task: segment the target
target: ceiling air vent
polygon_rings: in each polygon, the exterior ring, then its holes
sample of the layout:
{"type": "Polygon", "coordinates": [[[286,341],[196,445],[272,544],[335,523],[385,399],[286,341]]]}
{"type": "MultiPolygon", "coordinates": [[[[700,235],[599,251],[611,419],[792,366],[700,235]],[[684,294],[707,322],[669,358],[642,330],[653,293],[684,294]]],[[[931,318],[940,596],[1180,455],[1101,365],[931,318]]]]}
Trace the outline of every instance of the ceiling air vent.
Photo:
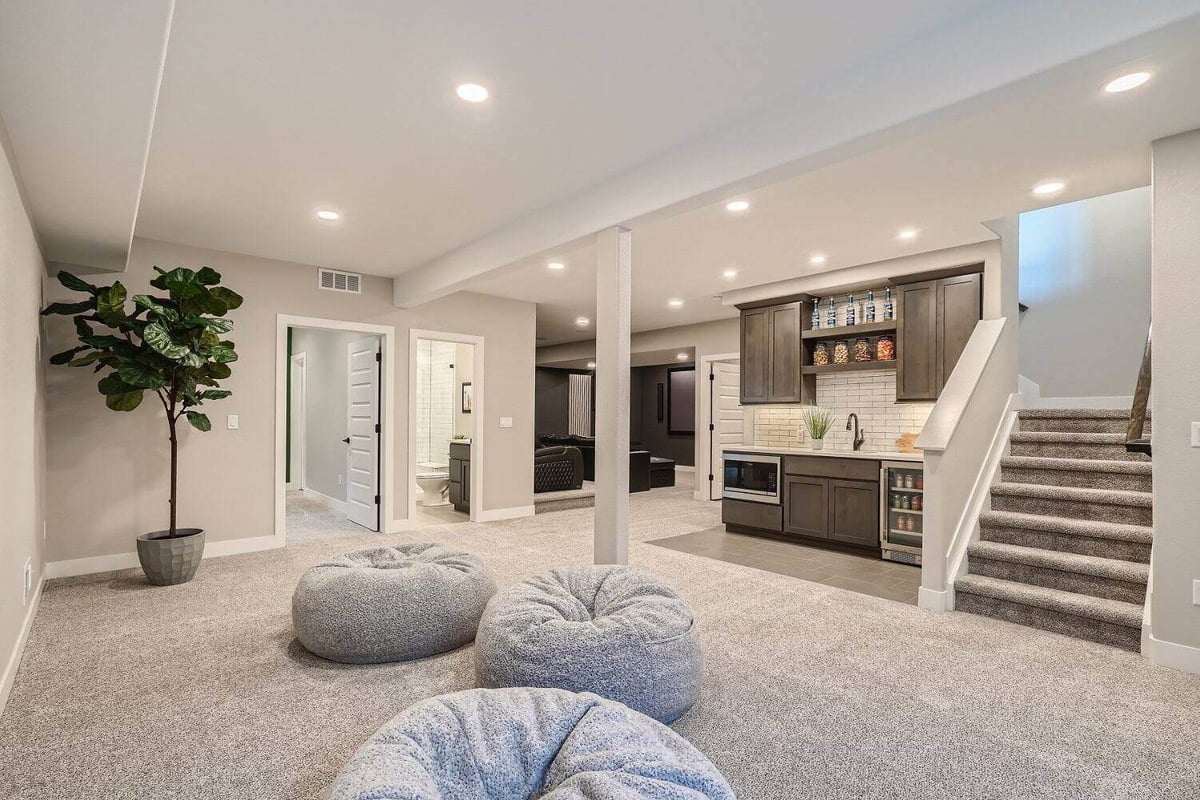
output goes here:
{"type": "Polygon", "coordinates": [[[352,293],[361,293],[361,275],[342,271],[323,268],[319,268],[319,280],[318,285],[319,289],[352,293]]]}

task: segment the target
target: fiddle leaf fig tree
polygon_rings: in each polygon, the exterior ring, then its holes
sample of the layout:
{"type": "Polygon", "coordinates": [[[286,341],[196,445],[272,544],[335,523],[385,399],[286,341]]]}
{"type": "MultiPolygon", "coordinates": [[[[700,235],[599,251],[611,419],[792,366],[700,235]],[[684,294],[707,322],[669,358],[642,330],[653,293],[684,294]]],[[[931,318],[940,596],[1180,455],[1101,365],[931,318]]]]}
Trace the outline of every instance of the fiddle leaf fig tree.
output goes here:
{"type": "Polygon", "coordinates": [[[119,282],[99,287],[65,271],[57,273],[59,282],[66,288],[86,296],[77,302],[55,302],[47,306],[41,314],[72,316],[79,345],[51,356],[50,364],[92,368],[100,376],[97,387],[109,409],[127,412],[136,409],[149,391],[158,398],[166,414],[170,446],[170,538],[177,535],[178,442],[177,425],[182,418],[202,432],[211,430],[210,419],[198,409],[207,401],[224,399],[232,393],[220,388],[220,381],[231,376],[230,364],[238,359],[233,342],[221,337],[234,327],[225,314],[243,304],[242,296],[220,284],[221,275],[207,265],[196,271],[181,267],[166,271],[156,267],[151,286],[166,294],[129,296],[125,286],[119,282]]]}

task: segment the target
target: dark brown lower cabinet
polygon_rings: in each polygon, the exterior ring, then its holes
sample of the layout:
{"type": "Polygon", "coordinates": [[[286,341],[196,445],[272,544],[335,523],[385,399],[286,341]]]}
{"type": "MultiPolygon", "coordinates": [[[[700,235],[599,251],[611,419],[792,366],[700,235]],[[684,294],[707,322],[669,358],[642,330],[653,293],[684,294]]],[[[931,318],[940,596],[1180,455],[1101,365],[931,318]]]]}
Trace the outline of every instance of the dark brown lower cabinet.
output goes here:
{"type": "Polygon", "coordinates": [[[787,475],[785,479],[784,514],[784,532],[819,538],[828,538],[828,507],[829,481],[825,478],[787,475]]]}
{"type": "Polygon", "coordinates": [[[787,533],[861,547],[879,548],[879,488],[878,481],[795,475],[786,475],[785,481],[783,530],[787,533]]]}

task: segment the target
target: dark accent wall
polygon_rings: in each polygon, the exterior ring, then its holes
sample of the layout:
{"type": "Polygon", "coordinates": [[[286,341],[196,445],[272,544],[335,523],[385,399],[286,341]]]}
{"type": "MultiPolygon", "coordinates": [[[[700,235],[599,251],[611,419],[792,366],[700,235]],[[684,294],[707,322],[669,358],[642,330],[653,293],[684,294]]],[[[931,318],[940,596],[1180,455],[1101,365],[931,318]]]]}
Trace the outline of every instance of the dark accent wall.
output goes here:
{"type": "Polygon", "coordinates": [[[535,368],[535,407],[534,412],[535,434],[540,435],[544,434],[565,435],[569,433],[569,380],[570,370],[546,368],[535,368]]]}
{"type": "Polygon", "coordinates": [[[631,439],[641,442],[653,456],[669,458],[683,466],[694,466],[695,434],[668,434],[668,421],[665,407],[662,421],[657,420],[657,385],[664,384],[664,402],[667,394],[668,365],[633,368],[631,372],[631,405],[638,405],[636,398],[640,396],[640,412],[635,408],[631,410],[631,439]],[[638,431],[635,435],[635,418],[638,431]],[[634,386],[639,387],[635,394],[634,386]]]}

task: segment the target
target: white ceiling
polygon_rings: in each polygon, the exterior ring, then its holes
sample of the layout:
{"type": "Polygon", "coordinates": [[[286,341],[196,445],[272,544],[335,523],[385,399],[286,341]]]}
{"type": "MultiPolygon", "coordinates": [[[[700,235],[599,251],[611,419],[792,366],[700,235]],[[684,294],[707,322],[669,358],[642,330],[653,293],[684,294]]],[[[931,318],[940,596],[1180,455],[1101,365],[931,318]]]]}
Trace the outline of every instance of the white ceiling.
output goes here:
{"type": "MultiPolygon", "coordinates": [[[[1149,184],[1150,174],[1149,143],[1155,138],[1200,127],[1200,26],[1194,23],[1167,35],[1048,73],[984,98],[936,125],[890,137],[888,145],[741,195],[753,203],[748,213],[730,214],[720,203],[633,227],[633,331],[715,320],[737,313],[713,296],[734,289],[995,238],[981,223],[1022,211],[1149,184]],[[1141,90],[1110,96],[1100,89],[1109,77],[1144,66],[1156,74],[1141,90]],[[1067,181],[1067,189],[1055,197],[1037,198],[1029,192],[1036,183],[1055,178],[1067,181]],[[902,226],[921,230],[915,242],[900,242],[895,235],[902,226]],[[829,257],[823,266],[810,265],[809,256],[820,251],[829,257]],[[683,308],[671,309],[666,303],[671,296],[686,300],[683,308]],[[726,268],[739,271],[733,281],[721,277],[726,268]]],[[[537,302],[540,346],[594,338],[594,331],[574,325],[577,315],[594,316],[595,249],[587,246],[551,254],[568,265],[562,272],[547,271],[543,254],[469,284],[472,290],[537,302]]]]}

